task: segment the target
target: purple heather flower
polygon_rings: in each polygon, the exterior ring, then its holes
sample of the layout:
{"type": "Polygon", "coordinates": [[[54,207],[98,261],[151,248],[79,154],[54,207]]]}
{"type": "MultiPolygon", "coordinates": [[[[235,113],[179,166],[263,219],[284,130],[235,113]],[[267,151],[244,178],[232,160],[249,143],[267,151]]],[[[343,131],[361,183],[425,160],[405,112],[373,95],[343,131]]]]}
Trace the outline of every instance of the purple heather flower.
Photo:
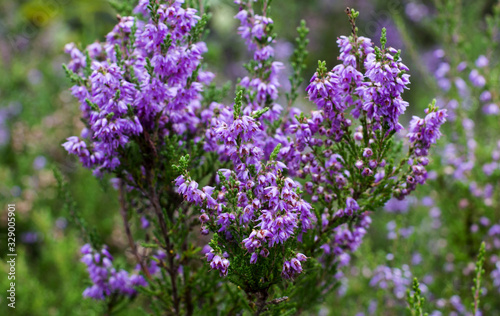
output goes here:
{"type": "Polygon", "coordinates": [[[420,265],[418,264],[422,263],[423,259],[421,254],[417,252],[413,254],[412,257],[411,261],[413,265],[420,265]]]}
{"type": "Polygon", "coordinates": [[[491,273],[490,275],[493,281],[493,284],[496,289],[497,287],[497,290],[500,294],[500,261],[498,261],[495,266],[495,268],[491,273]]]}
{"type": "Polygon", "coordinates": [[[398,120],[400,115],[404,113],[408,103],[402,99],[401,95],[409,83],[409,75],[405,73],[409,69],[399,60],[394,60],[394,55],[396,54],[396,50],[389,48],[385,55],[382,56],[382,60],[378,60],[374,53],[368,54],[365,63],[365,67],[367,70],[365,75],[373,83],[364,85],[359,88],[360,93],[364,100],[363,106],[363,110],[367,111],[367,116],[374,121],[380,123],[384,121],[389,124],[389,130],[393,130],[400,131],[402,127],[398,120]]]}
{"type": "Polygon", "coordinates": [[[486,82],[485,78],[481,75],[479,73],[476,69],[473,69],[470,74],[469,76],[469,80],[471,81],[474,86],[479,87],[483,87],[486,83],[486,82]]]}
{"type": "Polygon", "coordinates": [[[363,157],[368,158],[372,156],[373,154],[373,152],[371,148],[365,148],[363,151],[363,157]]]}
{"type": "Polygon", "coordinates": [[[135,11],[149,18],[148,22],[143,22],[132,17],[120,17],[118,23],[106,37],[106,43],[94,43],[85,48],[91,60],[87,61],[84,53],[77,49],[74,44],[68,44],[64,49],[73,58],[67,67],[80,76],[83,84],[72,87],[72,93],[80,101],[83,118],[89,127],[82,131],[82,139],[71,137],[63,145],[68,152],[78,156],[85,167],[94,169],[94,174],[99,175],[105,172],[112,171],[121,164],[121,150],[135,137],[144,137],[144,130],[150,134],[157,133],[161,138],[172,133],[180,134],[196,132],[200,119],[198,118],[203,84],[208,84],[213,75],[204,71],[198,71],[198,79],[204,83],[189,79],[201,63],[202,54],[206,52],[206,45],[202,42],[190,43],[189,32],[199,19],[195,10],[182,8],[182,1],[159,5],[157,13],[159,18],[157,22],[150,19],[146,1],[141,1],[135,11]],[[167,51],[161,48],[168,35],[172,41],[167,51]],[[122,48],[121,60],[117,60],[115,47],[122,48]],[[134,47],[125,49],[133,35],[135,38],[134,47]],[[87,77],[82,69],[89,65],[92,73],[87,77]],[[125,73],[133,73],[135,78],[130,79],[125,73]],[[148,70],[147,59],[148,57],[152,68],[148,70]],[[134,24],[138,31],[132,34],[134,24]]]}
{"type": "Polygon", "coordinates": [[[384,207],[387,212],[392,213],[405,213],[408,211],[410,204],[410,199],[400,200],[393,198],[386,203],[385,207],[384,207]]]}
{"type": "Polygon", "coordinates": [[[218,270],[221,277],[226,276],[228,272],[228,269],[230,264],[229,260],[222,255],[214,253],[213,249],[205,255],[207,259],[207,260],[210,264],[211,269],[216,270],[218,270]]]}
{"type": "Polygon", "coordinates": [[[417,22],[421,21],[421,20],[427,16],[428,16],[429,10],[426,5],[420,3],[410,2],[406,4],[405,8],[405,12],[406,14],[412,21],[417,22]]]}
{"type": "Polygon", "coordinates": [[[414,227],[410,226],[411,227],[404,228],[400,228],[399,233],[402,237],[406,239],[410,237],[413,233],[414,231],[414,227]]]}
{"type": "Polygon", "coordinates": [[[480,96],[480,100],[483,102],[487,102],[487,101],[491,100],[491,92],[486,90],[487,91],[483,91],[480,96]]]}
{"type": "Polygon", "coordinates": [[[29,244],[33,244],[37,242],[39,238],[39,236],[37,232],[28,231],[30,232],[25,232],[21,234],[21,239],[23,243],[29,244]]]}
{"type": "Polygon", "coordinates": [[[307,257],[304,255],[300,253],[298,253],[296,257],[291,259],[290,261],[285,261],[283,265],[282,274],[283,278],[288,279],[294,278],[295,277],[303,271],[302,265],[301,262],[306,261],[307,257]]]}
{"type": "Polygon", "coordinates": [[[359,169],[363,168],[364,164],[363,161],[359,160],[355,162],[355,167],[359,169]]]}
{"type": "Polygon", "coordinates": [[[491,227],[488,232],[488,235],[491,236],[500,235],[500,225],[498,224],[496,224],[492,226],[491,227]]]}
{"type": "Polygon", "coordinates": [[[461,71],[465,70],[467,66],[467,62],[464,61],[460,63],[457,66],[457,71],[461,72],[461,71]]]}
{"type": "Polygon", "coordinates": [[[481,54],[475,62],[476,67],[480,68],[487,67],[489,63],[489,61],[487,57],[481,54]]]}
{"type": "Polygon", "coordinates": [[[47,160],[44,156],[37,156],[33,162],[33,167],[35,170],[39,170],[44,168],[46,164],[47,160]]]}
{"type": "Polygon", "coordinates": [[[360,208],[356,200],[350,197],[348,197],[346,201],[346,205],[345,210],[346,213],[351,214],[359,210],[360,208]]]}
{"type": "Polygon", "coordinates": [[[469,93],[469,89],[466,82],[461,78],[460,77],[456,77],[454,81],[455,85],[457,88],[460,95],[460,96],[464,97],[468,95],[469,93]]]}
{"type": "Polygon", "coordinates": [[[493,103],[489,103],[482,107],[484,113],[488,115],[498,115],[500,112],[500,110],[497,104],[493,103]]]}
{"type": "Polygon", "coordinates": [[[83,296],[99,300],[103,300],[107,297],[113,294],[118,294],[128,296],[132,296],[136,294],[136,290],[133,288],[140,286],[147,286],[147,283],[141,275],[130,275],[124,270],[117,271],[112,264],[113,259],[105,246],[100,252],[95,251],[88,243],[81,248],[81,252],[83,255],[81,261],[86,264],[93,285],[89,287],[83,292],[83,296]]]}
{"type": "Polygon", "coordinates": [[[396,268],[392,268],[385,266],[381,266],[377,267],[371,280],[370,285],[374,287],[376,286],[383,289],[393,288],[393,292],[395,296],[399,299],[401,299],[405,296],[407,288],[411,285],[411,277],[412,275],[407,265],[403,265],[402,269],[396,268]]]}
{"type": "Polygon", "coordinates": [[[365,177],[370,176],[374,175],[373,174],[373,171],[372,170],[368,168],[364,168],[362,172],[361,171],[361,175],[365,177]]]}
{"type": "Polygon", "coordinates": [[[447,114],[446,113],[446,109],[442,109],[444,110],[439,110],[430,112],[426,110],[427,115],[424,119],[414,116],[410,123],[409,132],[407,136],[414,145],[415,147],[415,152],[416,156],[426,156],[430,147],[431,143],[436,143],[437,139],[441,136],[439,129],[442,124],[446,121],[447,114]]]}
{"type": "Polygon", "coordinates": [[[448,63],[444,62],[442,62],[438,67],[434,74],[437,78],[444,78],[449,71],[450,70],[450,66],[448,63]]]}
{"type": "Polygon", "coordinates": [[[147,229],[150,225],[149,221],[148,220],[145,216],[141,216],[141,228],[143,229],[147,229]]]}
{"type": "Polygon", "coordinates": [[[465,313],[466,310],[464,305],[463,305],[461,300],[459,296],[457,295],[455,295],[451,297],[449,301],[453,308],[460,313],[465,313]]]}
{"type": "MultiPolygon", "coordinates": [[[[262,161],[265,157],[261,148],[257,146],[256,140],[263,137],[260,122],[247,115],[239,116],[231,115],[217,121],[213,127],[216,137],[220,143],[224,144],[226,153],[234,165],[233,170],[223,169],[218,171],[224,175],[224,180],[216,179],[222,191],[227,186],[229,179],[237,180],[238,192],[238,206],[244,211],[236,213],[232,211],[225,199],[215,198],[215,192],[213,188],[199,190],[196,182],[183,176],[179,176],[175,181],[178,191],[188,201],[202,207],[204,211],[200,217],[201,223],[210,222],[212,217],[219,232],[231,237],[231,228],[236,222],[252,232],[240,242],[251,253],[250,260],[251,264],[257,263],[259,254],[265,258],[269,253],[267,248],[283,243],[294,235],[312,228],[314,217],[311,206],[299,197],[296,191],[298,183],[289,178],[282,177],[280,172],[288,166],[279,161],[262,161]],[[250,172],[249,165],[253,167],[254,172],[250,172]]],[[[220,271],[221,275],[227,275],[228,259],[223,259],[216,254],[210,254],[207,258],[212,268],[220,271]]],[[[293,268],[299,268],[294,262],[293,268]]]]}

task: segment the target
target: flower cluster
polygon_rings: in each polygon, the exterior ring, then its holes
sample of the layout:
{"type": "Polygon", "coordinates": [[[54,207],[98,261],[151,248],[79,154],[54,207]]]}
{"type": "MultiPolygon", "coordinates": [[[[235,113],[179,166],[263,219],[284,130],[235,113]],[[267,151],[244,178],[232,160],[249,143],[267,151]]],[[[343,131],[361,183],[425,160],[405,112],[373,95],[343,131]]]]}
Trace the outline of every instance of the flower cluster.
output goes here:
{"type": "Polygon", "coordinates": [[[409,174],[407,174],[404,182],[397,188],[395,196],[399,199],[402,199],[416,189],[417,184],[424,184],[427,179],[428,175],[425,167],[429,164],[429,159],[427,158],[431,144],[434,144],[441,135],[440,130],[441,125],[446,121],[447,113],[446,109],[439,110],[435,105],[431,105],[426,111],[426,116],[423,120],[415,115],[410,122],[409,132],[406,136],[410,139],[412,155],[410,161],[411,165],[409,174]]]}
{"type": "Polygon", "coordinates": [[[268,157],[277,144],[276,135],[280,133],[280,129],[271,128],[271,125],[283,117],[283,107],[276,102],[279,96],[278,90],[281,86],[279,79],[281,71],[284,67],[283,63],[274,60],[274,49],[272,45],[274,43],[273,22],[271,18],[266,16],[267,12],[263,9],[263,15],[256,14],[252,7],[253,1],[242,1],[236,0],[235,3],[240,5],[239,12],[235,17],[241,23],[238,32],[245,41],[248,48],[253,54],[253,59],[245,66],[250,73],[239,81],[238,87],[244,91],[244,96],[245,102],[241,112],[245,115],[250,115],[256,111],[260,111],[267,109],[258,120],[263,123],[260,128],[265,132],[259,137],[254,137],[254,143],[264,150],[264,154],[268,157]]]}
{"type": "Polygon", "coordinates": [[[359,37],[355,39],[352,37],[341,36],[337,41],[340,51],[339,59],[342,63],[334,67],[331,72],[326,72],[326,68],[325,64],[320,65],[318,70],[311,79],[306,91],[308,93],[309,99],[325,112],[325,116],[331,121],[329,135],[338,142],[342,138],[344,127],[351,126],[351,121],[345,117],[344,111],[350,107],[355,107],[352,110],[353,116],[357,118],[364,103],[362,99],[358,98],[360,89],[362,88],[365,75],[359,71],[361,65],[358,65],[356,55],[360,55],[359,60],[364,60],[367,56],[373,52],[373,45],[370,39],[363,37],[359,37]]]}
{"type": "Polygon", "coordinates": [[[221,277],[226,276],[228,272],[228,270],[230,263],[228,259],[227,260],[228,254],[226,253],[225,252],[222,256],[218,254],[214,253],[213,249],[212,249],[205,255],[208,262],[209,262],[211,269],[216,270],[218,270],[221,277]]]}
{"type": "Polygon", "coordinates": [[[383,46],[383,50],[379,54],[371,53],[366,57],[365,65],[366,71],[365,76],[370,79],[370,84],[363,87],[361,93],[364,98],[363,110],[367,111],[367,117],[373,120],[378,129],[379,124],[387,123],[389,127],[388,131],[394,130],[399,131],[404,127],[399,123],[399,118],[404,112],[409,103],[402,99],[401,95],[409,83],[409,75],[405,72],[409,70],[401,61],[399,52],[392,48],[385,50],[383,46]]]}
{"type": "MultiPolygon", "coordinates": [[[[241,91],[236,98],[234,115],[228,118],[233,122],[218,121],[214,132],[234,166],[234,170],[222,169],[218,171],[217,188],[209,186],[198,189],[198,183],[184,174],[180,176],[175,181],[179,193],[188,201],[200,207],[202,213],[199,218],[202,225],[202,233],[208,233],[208,227],[224,235],[226,240],[232,241],[237,236],[247,236],[239,241],[251,255],[250,263],[255,264],[260,256],[266,258],[269,254],[269,249],[277,244],[283,244],[293,236],[307,231],[315,220],[311,205],[302,199],[298,193],[299,185],[294,180],[283,176],[284,164],[271,158],[264,163],[264,154],[262,149],[254,145],[253,139],[263,132],[258,121],[254,117],[238,114],[242,100],[241,91]]],[[[206,256],[212,268],[220,271],[221,275],[226,275],[229,261],[212,252],[206,256]]],[[[294,263],[295,270],[298,274],[298,266],[294,263]]],[[[284,266],[289,266],[290,262],[286,261],[284,266]]],[[[300,258],[305,261],[305,256],[300,258]]]]}
{"type": "Polygon", "coordinates": [[[285,262],[283,266],[282,274],[283,278],[288,279],[294,278],[297,274],[299,274],[303,271],[301,263],[302,262],[307,260],[307,258],[304,254],[300,253],[299,252],[296,256],[289,261],[285,261],[285,262]]]}
{"type": "Polygon", "coordinates": [[[77,156],[85,167],[92,168],[97,176],[104,171],[113,171],[127,159],[123,154],[124,148],[133,140],[143,139],[145,143],[151,143],[151,137],[163,137],[172,133],[182,135],[188,132],[193,133],[198,132],[200,121],[199,115],[202,86],[211,81],[214,75],[200,69],[202,54],[206,52],[206,45],[202,42],[193,42],[191,35],[200,19],[194,9],[184,9],[182,5],[183,1],[178,0],[167,4],[155,5],[149,10],[145,10],[150,1],[142,1],[135,11],[144,13],[149,19],[145,22],[133,17],[121,17],[119,22],[107,36],[105,43],[93,43],[83,53],[73,44],[68,44],[65,50],[73,58],[68,66],[68,71],[76,83],[71,89],[74,96],[80,101],[82,113],[86,126],[79,137],[75,136],[69,138],[63,146],[68,152],[77,156]]]}
{"type": "MultiPolygon", "coordinates": [[[[351,121],[345,118],[344,111],[352,106],[351,114],[355,118],[359,118],[363,111],[368,119],[372,120],[373,128],[378,130],[385,123],[389,126],[385,131],[399,130],[403,128],[398,121],[400,115],[404,113],[408,103],[402,99],[401,95],[409,83],[408,68],[401,62],[400,53],[389,47],[375,50],[370,39],[363,37],[350,37],[342,36],[337,40],[340,50],[339,60],[343,62],[334,67],[331,72],[326,72],[326,68],[320,67],[311,80],[306,90],[310,98],[319,108],[323,110],[331,122],[332,136],[338,142],[342,136],[344,128],[350,126],[351,121]]],[[[383,33],[382,42],[384,43],[385,32],[383,33]]]]}
{"type": "Polygon", "coordinates": [[[410,286],[411,282],[412,273],[409,269],[408,265],[403,265],[402,269],[396,268],[392,268],[385,266],[381,266],[377,267],[371,280],[370,283],[371,286],[376,286],[383,289],[388,289],[392,288],[395,296],[400,299],[404,297],[406,293],[408,287],[410,286]]]}
{"type": "MultiPolygon", "coordinates": [[[[161,265],[164,264],[166,257],[167,257],[165,252],[161,250],[158,250],[155,254],[151,256],[152,261],[151,259],[149,266],[147,268],[150,275],[155,276],[161,276],[161,265]]],[[[136,265],[136,270],[140,270],[141,268],[140,264],[136,265]]]]}
{"type": "Polygon", "coordinates": [[[431,145],[434,144],[441,135],[439,130],[441,126],[446,120],[447,115],[446,113],[446,109],[438,110],[426,109],[426,116],[424,119],[414,116],[410,123],[408,137],[413,145],[415,150],[415,155],[418,157],[424,157],[428,155],[428,151],[431,145]]]}
{"type": "Polygon", "coordinates": [[[499,293],[500,293],[500,261],[498,261],[495,266],[495,268],[491,273],[491,277],[493,281],[493,284],[496,288],[499,293]]]}
{"type": "Polygon", "coordinates": [[[117,271],[113,266],[113,258],[108,251],[106,245],[99,251],[92,248],[89,244],[85,244],[81,249],[81,253],[83,254],[81,261],[85,263],[93,285],[89,287],[83,292],[83,296],[99,300],[104,300],[106,296],[110,296],[112,294],[118,294],[126,296],[132,296],[136,294],[136,290],[134,288],[141,286],[147,286],[147,283],[141,275],[134,274],[130,276],[127,271],[123,270],[117,271]]]}
{"type": "MultiPolygon", "coordinates": [[[[259,110],[269,105],[278,98],[278,88],[280,85],[278,81],[278,72],[284,66],[279,62],[273,61],[274,53],[274,48],[269,44],[273,43],[273,37],[271,33],[273,22],[271,18],[255,14],[252,8],[252,1],[234,1],[240,4],[240,12],[234,17],[240,21],[240,26],[237,31],[245,41],[249,50],[254,53],[253,60],[250,65],[254,66],[251,70],[250,76],[245,76],[240,82],[240,86],[249,90],[248,98],[255,101],[248,104],[244,113],[248,114],[249,112],[259,110]]],[[[266,115],[266,119],[278,119],[281,111],[282,107],[276,104],[271,107],[270,113],[266,115]]]]}
{"type": "MultiPolygon", "coordinates": [[[[360,219],[353,228],[349,228],[349,225],[343,224],[334,228],[332,242],[323,244],[321,248],[324,252],[324,256],[334,256],[334,262],[338,264],[341,267],[347,266],[351,260],[349,253],[355,251],[361,244],[364,236],[371,223],[371,219],[367,213],[362,213],[360,219]]],[[[322,225],[328,226],[328,222],[324,220],[322,225]]]]}

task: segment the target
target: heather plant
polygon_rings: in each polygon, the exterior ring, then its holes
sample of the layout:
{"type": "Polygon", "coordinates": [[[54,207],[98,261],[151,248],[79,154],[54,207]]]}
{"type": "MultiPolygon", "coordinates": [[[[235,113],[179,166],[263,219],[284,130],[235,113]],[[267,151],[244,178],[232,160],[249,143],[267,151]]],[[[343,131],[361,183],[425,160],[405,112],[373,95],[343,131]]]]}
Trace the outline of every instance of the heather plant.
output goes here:
{"type": "Polygon", "coordinates": [[[411,293],[409,289],[408,288],[407,295],[407,299],[410,311],[412,316],[428,316],[428,313],[424,313],[423,311],[423,307],[425,300],[421,295],[421,292],[419,283],[416,277],[415,279],[414,277],[412,285],[413,294],[411,293]]]}
{"type": "Polygon", "coordinates": [[[307,96],[316,109],[309,113],[295,107],[304,73],[308,30],[303,22],[298,29],[297,47],[292,57],[291,89],[282,100],[280,76],[284,64],[274,59],[275,37],[269,1],[235,1],[240,10],[235,17],[240,23],[238,31],[253,58],[245,65],[248,74],[235,84],[235,102],[228,102],[228,88],[218,89],[212,82],[214,76],[202,62],[207,48],[202,39],[209,16],[179,1],[141,1],[133,10],[125,4],[122,9],[133,15],[118,17],[119,21],[103,43],[97,42],[82,50],[72,43],[64,48],[72,59],[64,69],[74,85],[70,90],[80,103],[81,117],[85,126],[80,136],[69,137],[62,146],[97,177],[113,174],[112,183],[119,192],[121,214],[130,252],[137,262],[136,273],[114,268],[112,255],[104,245],[93,239],[80,250],[93,284],[82,293],[87,297],[105,301],[110,312],[137,297],[147,298],[151,305],[147,312],[174,314],[238,313],[245,310],[257,314],[268,312],[275,314],[296,313],[314,310],[339,283],[343,267],[349,265],[351,255],[361,244],[374,212],[392,197],[402,200],[426,181],[429,150],[440,136],[440,127],[446,121],[447,111],[431,102],[423,118],[413,116],[405,136],[400,118],[409,106],[402,96],[409,84],[409,69],[402,63],[401,52],[387,45],[386,30],[382,31],[379,46],[360,34],[355,24],[360,12],[347,8],[346,13],[353,32],[338,39],[339,64],[328,70],[325,62],[320,62],[306,89],[307,96]]]}
{"type": "MultiPolygon", "coordinates": [[[[498,4],[474,3],[455,1],[437,1],[432,5],[423,7],[431,14],[419,18],[416,28],[431,33],[436,40],[431,48],[423,48],[410,36],[416,32],[411,22],[398,29],[409,51],[418,50],[413,56],[423,68],[420,73],[429,73],[422,80],[436,96],[436,104],[447,110],[448,121],[441,131],[447,138],[439,142],[430,165],[435,171],[429,174],[428,185],[421,189],[418,198],[399,202],[391,199],[385,206],[385,214],[374,218],[374,225],[382,231],[369,234],[369,248],[362,247],[356,269],[351,269],[351,274],[344,282],[350,285],[341,295],[347,301],[371,287],[376,294],[365,300],[359,311],[374,314],[385,312],[401,313],[406,305],[401,292],[410,285],[413,277],[419,277],[421,296],[426,298],[423,310],[432,315],[498,315],[498,299],[498,173],[497,153],[498,131],[498,98],[494,91],[498,90],[498,66],[496,61],[498,54],[498,4]],[[484,241],[479,257],[476,262],[477,250],[484,241]]],[[[395,14],[395,19],[400,27],[403,20],[395,14]]],[[[413,308],[412,312],[418,313],[418,309],[413,308]]]]}

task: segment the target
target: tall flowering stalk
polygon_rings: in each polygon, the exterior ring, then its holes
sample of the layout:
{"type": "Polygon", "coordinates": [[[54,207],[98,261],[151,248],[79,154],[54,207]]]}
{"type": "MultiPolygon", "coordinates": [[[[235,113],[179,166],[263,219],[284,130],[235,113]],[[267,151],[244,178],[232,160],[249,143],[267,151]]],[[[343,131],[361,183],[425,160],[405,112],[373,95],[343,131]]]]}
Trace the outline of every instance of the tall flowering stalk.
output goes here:
{"type": "Polygon", "coordinates": [[[256,315],[268,311],[302,311],[312,308],[337,285],[341,267],[349,263],[351,253],[358,248],[371,222],[370,213],[386,203],[392,196],[402,199],[425,181],[429,147],[439,138],[439,127],[446,119],[446,111],[430,106],[424,119],[414,118],[410,125],[408,153],[404,155],[395,150],[394,139],[404,128],[398,120],[408,106],[401,96],[409,83],[408,68],[401,62],[401,52],[386,46],[386,34],[382,32],[381,47],[374,46],[371,40],[358,35],[355,22],[359,12],[346,10],[354,33],[338,38],[340,64],[329,71],[322,61],[306,89],[309,100],[318,108],[307,114],[294,107],[304,62],[307,30],[304,23],[299,29],[299,44],[294,56],[294,72],[286,110],[277,103],[281,85],[277,75],[284,64],[274,60],[273,21],[269,15],[271,1],[264,0],[261,14],[254,12],[252,0],[234,1],[240,6],[236,17],[242,25],[237,29],[254,58],[246,65],[249,74],[238,82],[234,102],[229,105],[205,92],[213,75],[203,70],[201,60],[207,46],[199,40],[206,18],[197,17],[195,10],[183,6],[181,0],[160,4],[155,1],[141,1],[134,11],[145,18],[122,17],[104,44],[94,43],[81,53],[73,44],[66,47],[73,58],[66,70],[76,85],[71,90],[81,103],[82,117],[86,125],[80,137],[70,137],[63,146],[98,176],[112,172],[117,178],[121,196],[122,215],[130,247],[148,283],[136,281],[139,289],[169,314],[222,312],[231,313],[247,308],[256,315]],[[130,205],[135,205],[134,217],[141,221],[146,237],[145,248],[160,248],[154,251],[138,249],[128,223],[130,205]],[[199,267],[202,252],[208,265],[199,267]]]}

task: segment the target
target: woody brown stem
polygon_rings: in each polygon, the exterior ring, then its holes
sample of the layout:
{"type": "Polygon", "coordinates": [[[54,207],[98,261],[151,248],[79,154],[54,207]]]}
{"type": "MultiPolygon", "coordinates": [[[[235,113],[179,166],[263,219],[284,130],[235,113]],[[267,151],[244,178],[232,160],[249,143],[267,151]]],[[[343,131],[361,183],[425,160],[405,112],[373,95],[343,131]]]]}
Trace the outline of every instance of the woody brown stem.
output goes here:
{"type": "Polygon", "coordinates": [[[256,293],[257,298],[256,305],[256,310],[255,315],[257,316],[261,314],[261,313],[265,311],[266,303],[268,296],[269,295],[267,289],[256,293]]]}

